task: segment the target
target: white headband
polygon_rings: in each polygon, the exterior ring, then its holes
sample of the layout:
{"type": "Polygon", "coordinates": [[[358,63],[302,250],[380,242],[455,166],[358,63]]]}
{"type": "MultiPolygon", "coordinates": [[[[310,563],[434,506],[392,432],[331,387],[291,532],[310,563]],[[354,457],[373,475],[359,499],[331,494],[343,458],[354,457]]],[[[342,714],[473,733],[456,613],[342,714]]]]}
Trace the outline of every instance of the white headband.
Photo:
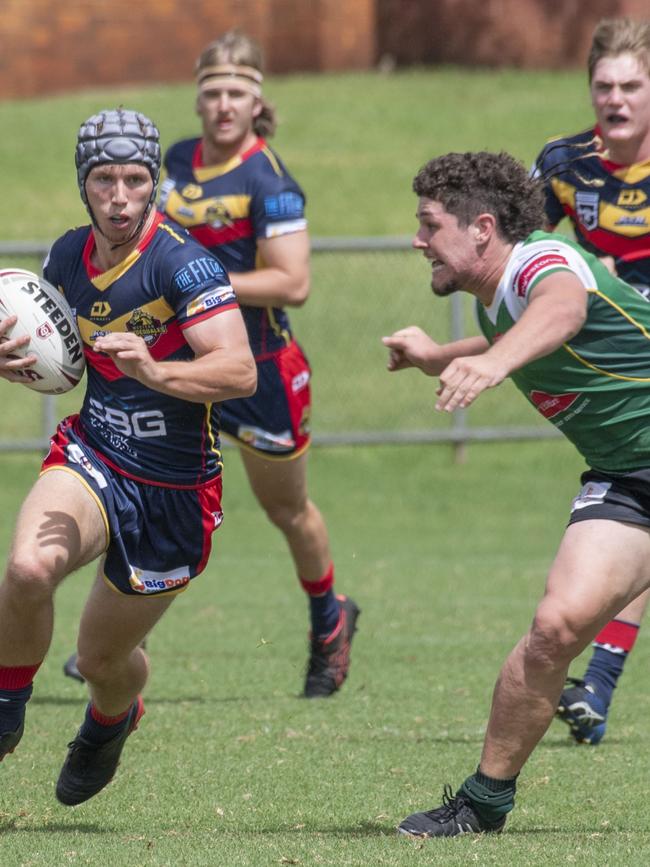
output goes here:
{"type": "Polygon", "coordinates": [[[261,97],[263,77],[262,73],[253,67],[233,64],[221,64],[200,69],[197,74],[197,84],[199,92],[207,91],[216,84],[235,83],[257,97],[261,97]]]}

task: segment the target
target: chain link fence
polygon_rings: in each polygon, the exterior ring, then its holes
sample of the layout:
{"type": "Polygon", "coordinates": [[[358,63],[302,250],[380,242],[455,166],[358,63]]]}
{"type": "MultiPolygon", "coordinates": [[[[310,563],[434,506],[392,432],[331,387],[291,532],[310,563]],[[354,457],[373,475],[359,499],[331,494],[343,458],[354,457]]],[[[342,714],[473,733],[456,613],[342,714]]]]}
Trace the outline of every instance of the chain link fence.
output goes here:
{"type": "MultiPolygon", "coordinates": [[[[515,390],[510,381],[482,395],[474,407],[448,415],[434,412],[436,381],[411,370],[390,374],[386,370],[387,353],[380,338],[406,325],[418,324],[440,343],[476,332],[472,300],[461,292],[446,300],[434,298],[430,290],[430,269],[423,257],[412,250],[407,237],[376,238],[317,238],[312,241],[312,292],[307,305],[291,313],[294,331],[310,360],[313,371],[313,406],[312,425],[316,444],[450,442],[459,453],[468,442],[479,440],[543,438],[556,435],[555,429],[542,419],[515,390]]],[[[58,419],[79,407],[81,393],[78,389],[60,397],[44,397],[0,380],[0,450],[43,450],[58,419]]],[[[0,266],[22,267],[39,273],[49,245],[37,242],[0,242],[0,266]]]]}

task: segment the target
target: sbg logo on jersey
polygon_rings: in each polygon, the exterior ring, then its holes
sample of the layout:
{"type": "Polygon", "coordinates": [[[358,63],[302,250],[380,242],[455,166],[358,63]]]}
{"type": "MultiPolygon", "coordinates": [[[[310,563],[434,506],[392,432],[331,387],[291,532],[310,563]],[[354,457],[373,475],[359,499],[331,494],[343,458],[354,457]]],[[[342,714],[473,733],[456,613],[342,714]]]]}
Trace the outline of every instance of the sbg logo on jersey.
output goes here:
{"type": "Polygon", "coordinates": [[[130,319],[126,323],[127,330],[136,334],[144,339],[146,344],[150,346],[154,344],[160,335],[165,333],[167,329],[158,319],[138,308],[133,311],[130,319]]]}
{"type": "Polygon", "coordinates": [[[577,217],[580,222],[586,229],[590,231],[596,228],[598,224],[599,210],[599,194],[594,192],[578,191],[575,196],[575,208],[577,217]]]}

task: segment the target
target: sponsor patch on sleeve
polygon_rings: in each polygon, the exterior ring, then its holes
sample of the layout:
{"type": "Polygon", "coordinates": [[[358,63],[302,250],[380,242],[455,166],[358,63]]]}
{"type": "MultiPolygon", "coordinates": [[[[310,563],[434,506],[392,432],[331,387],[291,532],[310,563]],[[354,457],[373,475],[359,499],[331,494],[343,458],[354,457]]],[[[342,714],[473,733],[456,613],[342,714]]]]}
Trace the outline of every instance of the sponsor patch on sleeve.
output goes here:
{"type": "Polygon", "coordinates": [[[294,192],[285,192],[277,195],[269,195],[264,198],[264,208],[267,218],[276,220],[281,219],[290,219],[300,217],[303,215],[304,204],[301,196],[294,192]]]}
{"type": "Polygon", "coordinates": [[[189,292],[210,285],[217,278],[223,280],[226,275],[225,270],[219,261],[212,256],[206,255],[192,260],[175,272],[173,279],[173,284],[180,292],[189,292]]]}
{"type": "Polygon", "coordinates": [[[195,298],[188,304],[186,313],[187,317],[195,316],[228,303],[236,302],[236,297],[232,286],[228,285],[226,286],[220,286],[202,294],[195,298]]]}
{"type": "Polygon", "coordinates": [[[558,252],[546,252],[538,255],[523,265],[516,277],[514,283],[514,289],[519,297],[525,297],[532,282],[546,271],[561,268],[571,270],[568,260],[558,252]]]}

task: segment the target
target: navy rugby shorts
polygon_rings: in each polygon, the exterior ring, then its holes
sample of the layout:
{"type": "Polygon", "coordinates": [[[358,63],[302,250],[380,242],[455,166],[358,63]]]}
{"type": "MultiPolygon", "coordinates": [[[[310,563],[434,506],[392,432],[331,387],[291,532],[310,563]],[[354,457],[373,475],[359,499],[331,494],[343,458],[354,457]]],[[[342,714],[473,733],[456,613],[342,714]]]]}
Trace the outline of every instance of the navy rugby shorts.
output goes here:
{"type": "Polygon", "coordinates": [[[252,397],[229,400],[222,403],[220,431],[235,440],[239,446],[257,453],[266,458],[287,459],[295,458],[308,448],[310,440],[309,424],[311,407],[310,366],[299,344],[293,340],[288,346],[267,356],[256,359],[258,379],[257,391],[252,397]]]}
{"type": "Polygon", "coordinates": [[[108,538],[104,564],[104,578],[112,587],[123,594],[143,596],[177,593],[187,588],[189,581],[205,569],[211,550],[212,534],[222,521],[220,476],[200,488],[182,489],[140,482],[119,473],[104,463],[93,449],[86,445],[73,428],[76,416],[62,420],[50,442],[50,449],[42,464],[41,473],[59,469],[75,473],[94,498],[103,516],[108,538]]]}
{"type": "Polygon", "coordinates": [[[606,519],[650,527],[650,469],[642,469],[627,473],[613,474],[591,469],[581,475],[582,488],[573,501],[569,524],[585,520],[606,519]]]}

